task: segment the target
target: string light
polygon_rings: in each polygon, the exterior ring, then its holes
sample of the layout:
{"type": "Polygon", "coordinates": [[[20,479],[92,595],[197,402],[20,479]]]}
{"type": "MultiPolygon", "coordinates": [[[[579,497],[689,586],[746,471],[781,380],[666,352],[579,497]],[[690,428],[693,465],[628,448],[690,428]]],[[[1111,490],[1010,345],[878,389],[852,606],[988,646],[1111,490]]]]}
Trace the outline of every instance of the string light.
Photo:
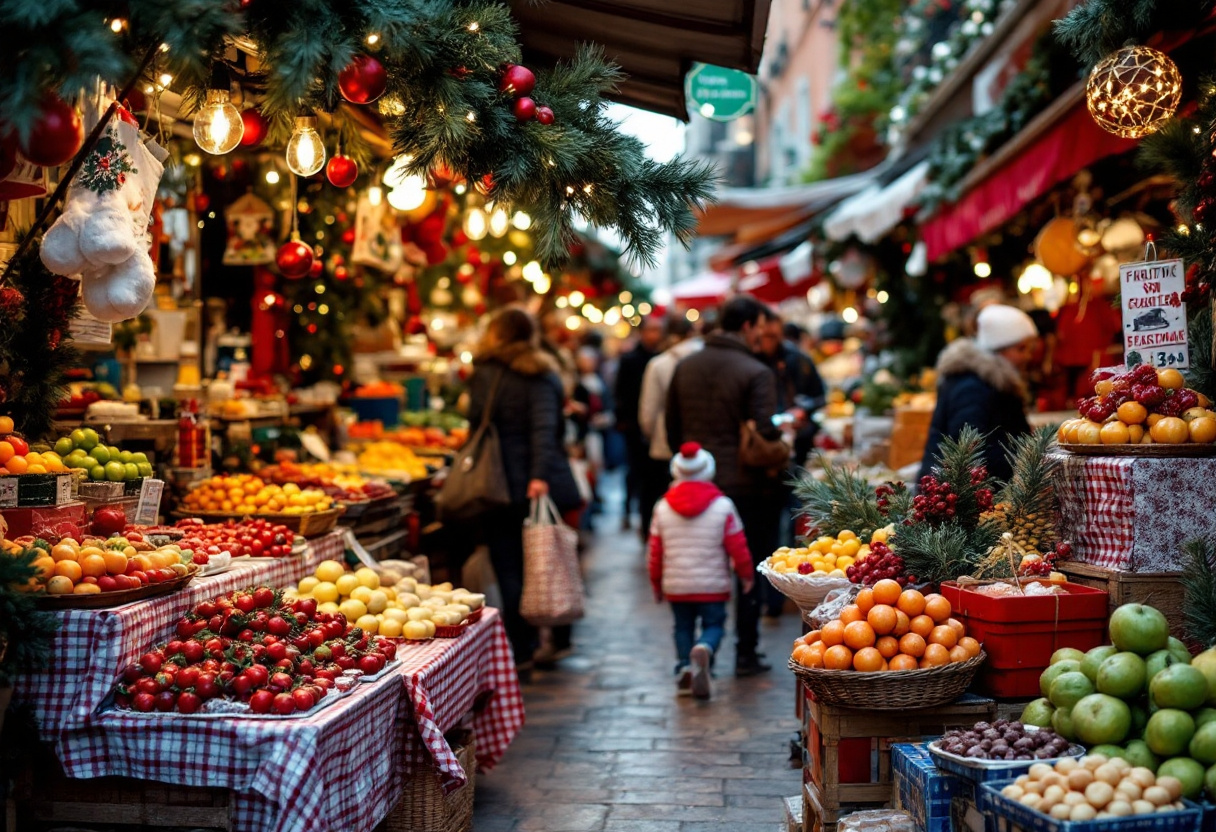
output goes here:
{"type": "Polygon", "coordinates": [[[700,317],[700,312],[696,309],[690,309],[685,313],[686,320],[694,323],[698,321],[700,317]]]}
{"type": "Polygon", "coordinates": [[[162,73],[159,77],[159,82],[162,87],[168,87],[172,83],[173,79],[172,75],[168,73],[162,73]]]}
{"type": "Polygon", "coordinates": [[[487,231],[487,219],[484,211],[479,208],[473,208],[466,215],[463,226],[466,234],[471,241],[479,241],[485,238],[487,231]]]}
{"type": "Polygon", "coordinates": [[[990,277],[992,272],[991,265],[985,261],[978,261],[973,268],[974,274],[981,279],[990,277]]]}
{"type": "Polygon", "coordinates": [[[508,266],[514,265],[517,261],[517,254],[513,251],[506,251],[502,257],[503,263],[508,266]]]}
{"type": "Polygon", "coordinates": [[[280,174],[275,170],[272,169],[267,171],[265,175],[265,181],[271,185],[277,185],[281,180],[280,174]]]}
{"type": "Polygon", "coordinates": [[[514,227],[519,230],[524,231],[528,230],[532,224],[532,220],[529,214],[522,211],[517,211],[513,216],[511,222],[514,227]]]}
{"type": "Polygon", "coordinates": [[[373,46],[379,42],[380,38],[379,34],[375,33],[372,33],[367,36],[366,41],[368,45],[373,45],[373,46]]]}
{"type": "Polygon", "coordinates": [[[856,323],[859,318],[858,311],[852,307],[846,307],[841,314],[842,319],[848,324],[856,323]]]}
{"type": "Polygon", "coordinates": [[[631,302],[633,297],[631,292],[627,290],[620,292],[618,297],[619,301],[624,304],[631,302]]]}
{"type": "Polygon", "coordinates": [[[190,167],[198,167],[202,164],[202,159],[200,155],[196,153],[188,153],[183,158],[183,162],[190,167]]]}
{"type": "Polygon", "coordinates": [[[551,289],[551,280],[547,274],[542,274],[541,278],[534,282],[533,285],[534,290],[539,294],[545,294],[551,289]]]}
{"type": "Polygon", "coordinates": [[[476,115],[473,111],[469,111],[466,115],[466,120],[473,124],[476,120],[476,115]]]}
{"type": "MultiPolygon", "coordinates": [[[[527,263],[522,270],[522,276],[526,281],[534,283],[542,278],[544,275],[543,269],[538,261],[533,260],[527,263]]],[[[581,294],[580,299],[578,306],[581,304],[581,294]]]]}
{"type": "Polygon", "coordinates": [[[316,173],[324,166],[326,155],[324,144],[316,129],[317,121],[315,117],[298,117],[295,123],[295,129],[287,145],[286,152],[286,161],[290,170],[300,176],[307,177],[316,173]]]}
{"type": "Polygon", "coordinates": [[[330,310],[329,306],[323,303],[318,306],[317,311],[320,315],[327,315],[330,310]]]}
{"type": "Polygon", "coordinates": [[[652,311],[652,306],[647,302],[642,302],[637,305],[637,310],[640,315],[644,316],[650,314],[652,311]]]}
{"type": "Polygon", "coordinates": [[[480,27],[478,21],[473,21],[469,23],[467,28],[471,32],[477,32],[480,27]]]}
{"type": "Polygon", "coordinates": [[[876,299],[879,304],[886,304],[889,300],[889,294],[886,290],[881,290],[876,294],[876,299]]]}
{"type": "Polygon", "coordinates": [[[381,187],[377,186],[370,186],[367,192],[368,201],[374,208],[380,205],[383,199],[383,191],[381,187]]]}
{"type": "Polygon", "coordinates": [[[569,302],[572,307],[581,307],[585,301],[585,295],[580,291],[577,290],[569,294],[569,302]]]}
{"type": "Polygon", "coordinates": [[[510,221],[506,212],[501,208],[496,208],[492,213],[489,220],[489,233],[496,238],[500,238],[504,236],[509,229],[510,221]]]}
{"type": "Polygon", "coordinates": [[[622,315],[627,318],[633,318],[636,313],[636,309],[632,304],[626,303],[622,308],[622,315]]]}
{"type": "Polygon", "coordinates": [[[316,294],[320,295],[325,293],[326,289],[324,284],[318,283],[315,287],[316,294]]]}
{"type": "Polygon", "coordinates": [[[117,34],[122,32],[126,26],[126,21],[121,18],[114,18],[110,23],[111,31],[117,34]]]}
{"type": "Polygon", "coordinates": [[[621,321],[621,313],[619,307],[612,307],[604,314],[603,321],[607,326],[614,326],[621,321]]]}
{"type": "Polygon", "coordinates": [[[567,308],[569,304],[568,298],[565,296],[559,296],[555,301],[555,306],[558,308],[567,308]]]}

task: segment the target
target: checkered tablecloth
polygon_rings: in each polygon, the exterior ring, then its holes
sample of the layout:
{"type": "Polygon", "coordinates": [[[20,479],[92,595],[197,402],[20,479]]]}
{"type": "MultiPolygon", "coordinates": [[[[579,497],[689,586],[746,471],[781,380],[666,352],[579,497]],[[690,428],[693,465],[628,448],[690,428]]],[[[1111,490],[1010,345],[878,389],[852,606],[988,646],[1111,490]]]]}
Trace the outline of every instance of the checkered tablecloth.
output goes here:
{"type": "Polygon", "coordinates": [[[179,592],[110,609],[94,610],[70,610],[57,613],[62,625],[54,640],[48,670],[18,675],[14,691],[14,701],[32,704],[43,738],[53,740],[65,729],[83,724],[105,699],[122,670],[155,643],[168,639],[181,616],[196,603],[254,585],[281,587],[295,584],[325,558],[342,559],[344,547],[340,530],[311,540],[304,553],[294,557],[240,561],[221,574],[196,578],[179,592]]]}
{"type": "Polygon", "coordinates": [[[466,778],[442,735],[480,702],[473,716],[480,768],[495,764],[523,723],[523,705],[505,633],[497,612],[490,610],[460,638],[401,647],[402,664],[396,671],[303,719],[199,719],[177,716],[154,718],[108,710],[59,735],[58,752],[66,773],[72,777],[124,776],[190,786],[232,789],[232,828],[254,832],[361,832],[373,828],[396,803],[406,777],[424,766],[436,768],[446,789],[458,787],[466,778]]]}

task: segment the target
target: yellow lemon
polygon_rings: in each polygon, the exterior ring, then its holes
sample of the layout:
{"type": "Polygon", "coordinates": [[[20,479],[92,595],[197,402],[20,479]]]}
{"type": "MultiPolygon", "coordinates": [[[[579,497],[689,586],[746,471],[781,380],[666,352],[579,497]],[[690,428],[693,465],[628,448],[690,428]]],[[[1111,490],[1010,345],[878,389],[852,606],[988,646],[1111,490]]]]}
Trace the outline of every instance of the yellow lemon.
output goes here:
{"type": "Polygon", "coordinates": [[[318,604],[318,612],[328,614],[333,614],[340,613],[340,608],[338,604],[334,602],[327,602],[318,604]]]}
{"type": "Polygon", "coordinates": [[[317,577],[309,576],[300,580],[298,587],[299,593],[304,594],[311,593],[315,587],[319,585],[321,582],[317,577]]]}
{"type": "Polygon", "coordinates": [[[432,609],[425,607],[414,607],[407,610],[407,616],[410,621],[420,621],[429,620],[432,613],[432,609]]]}
{"type": "Polygon", "coordinates": [[[339,592],[343,596],[349,596],[353,590],[360,586],[358,580],[353,574],[347,573],[338,578],[335,584],[339,592]]]}
{"type": "Polygon", "coordinates": [[[377,634],[379,630],[380,622],[375,616],[368,614],[359,617],[355,622],[355,626],[370,634],[377,634]]]}
{"type": "Polygon", "coordinates": [[[401,609],[393,608],[389,608],[384,611],[384,617],[386,621],[395,621],[399,623],[404,623],[410,620],[406,611],[401,609]]]}
{"type": "Polygon", "coordinates": [[[379,624],[378,634],[386,637],[393,638],[401,636],[403,631],[403,622],[390,618],[386,616],[379,624]]]}
{"type": "Polygon", "coordinates": [[[318,565],[315,571],[315,575],[318,580],[332,583],[337,581],[346,571],[344,565],[334,560],[325,560],[318,565]]]}
{"type": "Polygon", "coordinates": [[[402,632],[404,638],[418,640],[432,637],[425,622],[419,621],[409,621],[403,625],[402,632]]]}
{"type": "Polygon", "coordinates": [[[357,600],[367,605],[372,595],[372,590],[364,586],[356,586],[350,593],[349,597],[355,600],[357,600]]]}
{"type": "Polygon", "coordinates": [[[360,584],[373,590],[380,588],[380,580],[378,575],[374,570],[364,567],[359,569],[354,573],[360,584]]]}
{"type": "Polygon", "coordinates": [[[367,610],[366,605],[357,600],[351,599],[347,599],[339,605],[340,612],[350,621],[355,621],[367,614],[367,610]]]}
{"type": "Polygon", "coordinates": [[[316,584],[312,590],[312,596],[321,604],[336,602],[340,596],[339,592],[335,584],[327,581],[316,584]]]}
{"type": "MultiPolygon", "coordinates": [[[[377,590],[367,590],[369,597],[365,601],[368,607],[369,612],[374,614],[384,612],[388,604],[388,597],[383,591],[377,590]]],[[[366,586],[361,588],[366,590],[366,586]]]]}

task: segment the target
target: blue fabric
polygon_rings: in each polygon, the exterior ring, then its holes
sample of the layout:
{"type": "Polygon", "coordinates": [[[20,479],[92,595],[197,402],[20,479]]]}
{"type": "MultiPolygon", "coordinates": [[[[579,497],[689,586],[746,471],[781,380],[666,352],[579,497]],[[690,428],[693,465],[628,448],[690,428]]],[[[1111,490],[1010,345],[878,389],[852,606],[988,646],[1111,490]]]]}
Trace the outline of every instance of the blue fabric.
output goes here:
{"type": "Polygon", "coordinates": [[[677,656],[677,668],[689,664],[691,650],[696,643],[703,643],[710,647],[716,656],[725,632],[725,624],[727,616],[726,601],[716,602],[671,602],[675,624],[674,633],[677,656]],[[698,639],[696,632],[698,617],[701,624],[701,632],[698,639]]]}

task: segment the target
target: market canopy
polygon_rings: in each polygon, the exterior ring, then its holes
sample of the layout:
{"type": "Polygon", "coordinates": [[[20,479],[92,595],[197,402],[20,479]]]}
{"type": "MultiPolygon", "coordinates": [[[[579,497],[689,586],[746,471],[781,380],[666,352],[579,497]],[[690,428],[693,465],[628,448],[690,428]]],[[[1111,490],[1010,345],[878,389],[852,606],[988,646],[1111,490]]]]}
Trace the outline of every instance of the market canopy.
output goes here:
{"type": "Polygon", "coordinates": [[[835,241],[845,241],[853,235],[866,244],[875,243],[905,219],[905,213],[929,182],[929,163],[925,161],[917,164],[891,183],[885,185],[873,184],[841,203],[824,221],[824,231],[828,238],[835,241]]]}
{"type": "Polygon", "coordinates": [[[725,188],[718,191],[717,201],[700,213],[697,232],[701,236],[716,236],[731,235],[741,242],[753,242],[769,238],[794,226],[843,199],[854,195],[873,182],[876,175],[875,170],[862,173],[808,184],[763,188],[725,188]]]}
{"type": "Polygon", "coordinates": [[[580,44],[592,42],[603,46],[607,58],[619,64],[628,76],[613,97],[626,104],[687,120],[684,80],[694,61],[755,73],[759,66],[769,14],[770,0],[552,0],[540,4],[534,0],[513,0],[512,9],[521,26],[521,38],[526,61],[544,66],[572,58],[580,44]]]}

